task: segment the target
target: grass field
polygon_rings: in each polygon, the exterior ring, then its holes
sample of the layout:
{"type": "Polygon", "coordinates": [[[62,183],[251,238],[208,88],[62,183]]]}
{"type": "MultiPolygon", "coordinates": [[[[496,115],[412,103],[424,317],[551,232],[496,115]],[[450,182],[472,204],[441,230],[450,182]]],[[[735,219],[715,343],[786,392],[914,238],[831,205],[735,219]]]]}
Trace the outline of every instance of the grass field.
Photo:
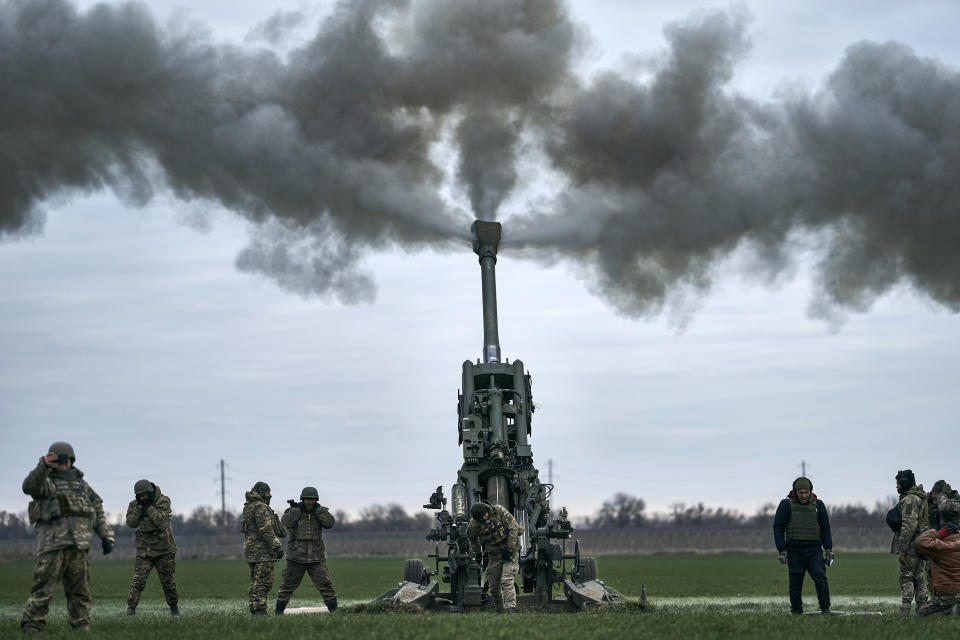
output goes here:
{"type": "MultiPolygon", "coordinates": [[[[884,617],[795,617],[787,614],[786,571],[772,554],[663,555],[605,556],[598,558],[599,577],[626,595],[637,598],[644,583],[653,606],[648,613],[617,609],[577,614],[527,613],[509,618],[482,612],[460,615],[422,614],[350,614],[251,618],[246,610],[247,566],[242,560],[187,560],[178,562],[177,575],[182,615],[178,620],[169,618],[156,577],[152,574],[135,619],[122,616],[133,563],[114,561],[92,561],[93,636],[108,638],[316,638],[397,638],[444,639],[459,636],[473,638],[637,638],[744,637],[835,638],[955,638],[960,631],[960,621],[949,618],[900,618],[895,558],[888,554],[843,554],[828,572],[834,609],[884,612],[884,617]]],[[[365,603],[397,583],[402,571],[402,558],[332,558],[329,565],[341,604],[365,603]]],[[[18,629],[20,611],[31,586],[32,563],[22,562],[0,563],[0,637],[11,637],[18,629]]],[[[63,594],[56,594],[44,634],[56,637],[68,635],[63,594]]],[[[320,599],[307,578],[292,598],[291,607],[320,605],[320,599]]],[[[817,610],[813,586],[808,580],[804,597],[808,610],[817,610]]]]}

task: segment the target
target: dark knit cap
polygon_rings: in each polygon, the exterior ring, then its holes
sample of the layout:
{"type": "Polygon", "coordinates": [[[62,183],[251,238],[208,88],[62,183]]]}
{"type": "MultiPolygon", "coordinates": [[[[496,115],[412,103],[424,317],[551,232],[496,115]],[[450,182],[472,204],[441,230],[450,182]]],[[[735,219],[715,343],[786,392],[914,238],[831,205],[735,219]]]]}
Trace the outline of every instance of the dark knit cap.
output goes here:
{"type": "Polygon", "coordinates": [[[945,480],[942,479],[935,482],[932,488],[932,492],[939,493],[943,492],[944,488],[948,486],[945,480]]]}
{"type": "Polygon", "coordinates": [[[808,478],[800,476],[793,483],[793,491],[803,490],[812,491],[812,482],[808,478]]]}
{"type": "Polygon", "coordinates": [[[471,517],[476,520],[482,520],[484,515],[490,512],[490,506],[483,503],[479,502],[471,506],[471,517]]]}

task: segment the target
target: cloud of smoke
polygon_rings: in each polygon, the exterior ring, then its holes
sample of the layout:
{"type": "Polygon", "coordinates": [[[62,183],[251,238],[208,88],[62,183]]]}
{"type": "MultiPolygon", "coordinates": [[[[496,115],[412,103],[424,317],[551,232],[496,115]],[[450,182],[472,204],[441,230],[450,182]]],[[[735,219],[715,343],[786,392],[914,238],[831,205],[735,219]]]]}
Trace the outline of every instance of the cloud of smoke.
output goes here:
{"type": "MultiPolygon", "coordinates": [[[[786,92],[770,104],[741,97],[726,88],[749,46],[749,17],[744,10],[698,12],[665,28],[668,46],[649,78],[607,72],[586,82],[572,72],[581,37],[561,0],[365,0],[339,3],[307,42],[282,56],[269,50],[218,44],[198,27],[163,26],[140,4],[99,5],[82,13],[65,0],[0,0],[0,237],[40,231],[45,201],[108,188],[131,205],[142,205],[164,190],[185,201],[215,202],[254,222],[250,246],[237,257],[238,268],[265,274],[300,295],[332,294],[348,304],[373,299],[373,278],[359,266],[367,252],[390,248],[447,247],[464,241],[471,218],[504,218],[503,204],[517,186],[521,139],[538,147],[564,185],[553,199],[507,212],[504,246],[544,258],[577,260],[592,275],[596,290],[623,313],[640,316],[693,307],[710,290],[717,264],[737,249],[752,249],[756,267],[774,276],[791,263],[791,238],[810,231],[822,239],[813,312],[830,317],[868,309],[877,297],[897,286],[910,286],[950,310],[960,311],[960,189],[955,178],[960,152],[960,78],[957,73],[898,44],[854,43],[818,93],[786,92]],[[441,195],[452,179],[471,204],[470,214],[441,195]],[[432,158],[445,143],[459,155],[454,171],[432,158]]],[[[275,16],[258,27],[252,40],[279,44],[307,18],[293,11],[275,16]]]]}

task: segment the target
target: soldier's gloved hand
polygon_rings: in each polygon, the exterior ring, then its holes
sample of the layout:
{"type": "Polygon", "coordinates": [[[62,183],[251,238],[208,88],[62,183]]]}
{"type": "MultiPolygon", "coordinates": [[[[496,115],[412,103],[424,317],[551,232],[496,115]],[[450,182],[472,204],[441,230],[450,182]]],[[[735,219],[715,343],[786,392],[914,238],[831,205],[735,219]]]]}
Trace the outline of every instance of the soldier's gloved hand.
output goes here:
{"type": "Polygon", "coordinates": [[[283,548],[281,547],[277,549],[276,548],[276,553],[277,559],[282,559],[284,555],[283,548]]]}
{"type": "Polygon", "coordinates": [[[786,564],[787,562],[787,552],[788,551],[784,550],[779,552],[778,559],[781,564],[786,564]]]}
{"type": "Polygon", "coordinates": [[[479,553],[475,554],[474,559],[477,564],[482,564],[482,553],[479,553]]]}
{"type": "Polygon", "coordinates": [[[107,539],[103,539],[101,542],[102,550],[104,555],[110,554],[115,545],[114,541],[107,539]]]}
{"type": "Polygon", "coordinates": [[[824,560],[827,566],[829,566],[833,564],[835,560],[835,555],[832,549],[827,549],[824,556],[824,560]]]}
{"type": "Polygon", "coordinates": [[[512,552],[508,550],[505,550],[501,552],[501,560],[504,561],[509,561],[512,557],[512,552]]]}

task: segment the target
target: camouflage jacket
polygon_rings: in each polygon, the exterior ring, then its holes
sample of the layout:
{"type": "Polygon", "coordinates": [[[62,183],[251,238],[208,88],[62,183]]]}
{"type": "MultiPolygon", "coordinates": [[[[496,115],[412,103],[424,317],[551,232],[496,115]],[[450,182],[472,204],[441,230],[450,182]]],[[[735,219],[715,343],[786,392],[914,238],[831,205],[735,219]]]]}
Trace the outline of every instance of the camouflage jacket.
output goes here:
{"type": "Polygon", "coordinates": [[[507,509],[499,505],[493,505],[489,519],[484,524],[471,518],[466,531],[473,553],[480,553],[481,547],[489,554],[496,554],[506,550],[513,552],[520,550],[520,538],[522,532],[519,524],[507,509]]]}
{"type": "Polygon", "coordinates": [[[901,495],[898,505],[901,514],[902,522],[900,531],[895,534],[892,547],[892,553],[904,553],[910,550],[914,544],[917,537],[929,524],[929,518],[927,500],[922,485],[916,485],[901,495]]]}
{"type": "Polygon", "coordinates": [[[243,548],[245,557],[248,562],[260,562],[277,560],[279,553],[282,549],[280,538],[286,536],[286,531],[276,514],[258,493],[250,491],[245,494],[246,499],[241,522],[241,529],[244,534],[243,548]]]}
{"type": "Polygon", "coordinates": [[[155,489],[153,500],[148,506],[144,507],[136,500],[130,501],[126,514],[126,525],[137,530],[135,535],[137,555],[149,557],[153,557],[176,552],[176,546],[170,522],[171,514],[171,503],[169,498],[161,493],[160,489],[154,485],[155,489]]]}
{"type": "Polygon", "coordinates": [[[105,518],[101,499],[83,479],[83,472],[74,468],[64,471],[57,470],[47,466],[42,457],[38,464],[28,475],[22,485],[23,492],[33,498],[28,507],[29,520],[38,529],[37,552],[41,553],[68,548],[89,549],[93,531],[103,540],[115,541],[114,532],[105,518]]]}
{"type": "Polygon", "coordinates": [[[940,493],[937,498],[941,526],[950,523],[960,525],[960,493],[954,489],[950,494],[940,493]]]}
{"type": "Polygon", "coordinates": [[[325,562],[325,546],[322,539],[322,530],[332,528],[336,520],[327,507],[316,505],[312,511],[305,510],[301,501],[298,506],[288,508],[284,513],[281,520],[282,524],[288,529],[290,538],[287,549],[287,560],[305,563],[325,562]]]}

